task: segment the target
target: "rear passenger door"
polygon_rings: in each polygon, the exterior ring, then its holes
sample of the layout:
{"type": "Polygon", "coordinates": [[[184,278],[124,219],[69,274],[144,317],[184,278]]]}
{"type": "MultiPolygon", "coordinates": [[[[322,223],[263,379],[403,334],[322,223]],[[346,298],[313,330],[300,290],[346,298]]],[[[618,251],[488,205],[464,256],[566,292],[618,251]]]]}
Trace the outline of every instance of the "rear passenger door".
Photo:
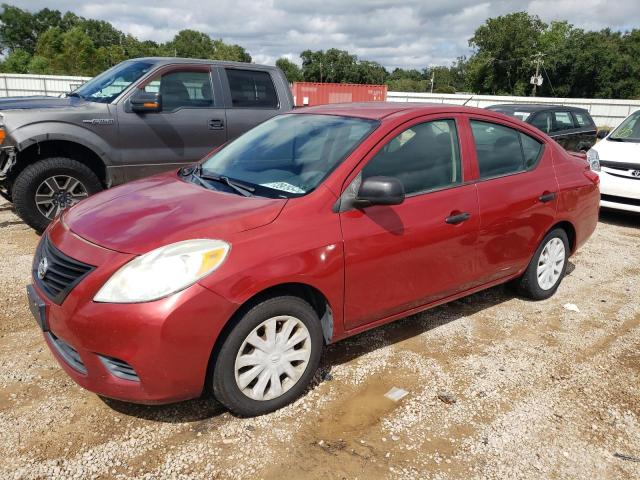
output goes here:
{"type": "Polygon", "coordinates": [[[457,119],[449,117],[436,119],[419,119],[398,128],[388,135],[363,161],[348,181],[343,199],[358,188],[363,179],[373,176],[390,176],[400,179],[405,188],[406,198],[402,204],[391,206],[374,206],[362,209],[347,208],[340,213],[345,253],[345,323],[349,330],[429,303],[467,289],[473,284],[475,275],[476,247],[479,220],[475,184],[465,184],[464,146],[459,145],[457,119]]]}
{"type": "Polygon", "coordinates": [[[526,267],[541,238],[555,221],[558,186],[554,173],[551,149],[545,149],[543,141],[516,128],[495,123],[490,119],[479,117],[470,117],[471,140],[474,145],[479,177],[477,187],[480,215],[479,250],[479,281],[484,284],[518,273],[526,267]]]}
{"type": "Polygon", "coordinates": [[[267,70],[249,69],[234,67],[218,67],[217,70],[225,92],[225,99],[228,139],[232,140],[257,125],[279,113],[280,101],[271,72],[267,70]]]}
{"type": "MultiPolygon", "coordinates": [[[[138,88],[150,92],[159,92],[162,96],[162,108],[161,112],[138,113],[131,111],[128,99],[118,105],[119,137],[122,166],[125,180],[129,180],[176,168],[183,164],[197,161],[214,148],[227,140],[225,111],[219,84],[213,81],[209,65],[176,65],[163,68],[142,82],[138,88]]],[[[135,89],[132,95],[139,89],[135,89]]]]}

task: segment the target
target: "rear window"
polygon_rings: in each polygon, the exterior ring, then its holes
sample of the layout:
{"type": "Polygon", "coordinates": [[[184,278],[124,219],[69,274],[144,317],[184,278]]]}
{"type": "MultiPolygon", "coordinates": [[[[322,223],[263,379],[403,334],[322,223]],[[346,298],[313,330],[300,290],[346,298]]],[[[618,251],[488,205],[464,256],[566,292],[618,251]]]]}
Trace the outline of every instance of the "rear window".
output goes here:
{"type": "Polygon", "coordinates": [[[238,108],[268,108],[277,109],[279,104],[275,88],[271,76],[268,72],[236,69],[226,69],[226,73],[231,94],[232,106],[238,108]]]}
{"type": "Polygon", "coordinates": [[[586,127],[594,125],[594,124],[589,115],[585,113],[575,112],[574,113],[574,117],[576,121],[577,124],[581,127],[586,127]]]}

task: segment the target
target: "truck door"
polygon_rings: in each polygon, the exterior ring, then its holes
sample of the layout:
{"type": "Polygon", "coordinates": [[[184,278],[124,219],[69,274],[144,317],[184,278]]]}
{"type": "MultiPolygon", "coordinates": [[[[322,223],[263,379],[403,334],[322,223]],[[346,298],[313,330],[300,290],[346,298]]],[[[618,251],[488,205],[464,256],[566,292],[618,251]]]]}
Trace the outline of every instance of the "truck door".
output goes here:
{"type": "MultiPolygon", "coordinates": [[[[116,178],[127,181],[164,171],[177,168],[181,165],[196,162],[212,149],[226,142],[227,135],[225,111],[219,83],[212,74],[210,65],[171,65],[161,69],[154,75],[143,81],[139,88],[149,92],[159,92],[162,96],[162,108],[160,112],[138,113],[132,111],[128,99],[118,105],[118,121],[121,162],[118,168],[123,169],[116,178]]],[[[136,93],[136,88],[128,97],[136,93]]]]}

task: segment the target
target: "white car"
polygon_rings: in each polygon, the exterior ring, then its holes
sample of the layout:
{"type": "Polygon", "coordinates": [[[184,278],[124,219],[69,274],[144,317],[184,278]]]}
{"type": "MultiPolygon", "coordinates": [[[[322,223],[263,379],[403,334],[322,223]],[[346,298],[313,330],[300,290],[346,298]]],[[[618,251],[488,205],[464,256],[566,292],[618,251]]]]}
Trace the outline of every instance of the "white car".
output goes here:
{"type": "Polygon", "coordinates": [[[640,110],[628,116],[619,126],[587,152],[587,157],[592,169],[598,172],[600,176],[601,207],[604,207],[635,212],[640,212],[640,110]]]}

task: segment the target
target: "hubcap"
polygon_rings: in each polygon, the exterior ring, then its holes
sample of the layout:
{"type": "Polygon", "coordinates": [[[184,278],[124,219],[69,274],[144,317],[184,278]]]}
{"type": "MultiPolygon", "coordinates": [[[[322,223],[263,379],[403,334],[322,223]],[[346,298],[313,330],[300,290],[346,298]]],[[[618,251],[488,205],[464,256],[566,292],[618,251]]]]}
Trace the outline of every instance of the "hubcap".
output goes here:
{"type": "Polygon", "coordinates": [[[298,382],[307,367],[311,352],[311,340],[309,332],[304,323],[295,317],[284,315],[270,318],[263,322],[248,335],[241,346],[235,360],[235,376],[236,384],[243,393],[251,399],[261,401],[270,400],[281,396],[298,382]]]}
{"type": "Polygon", "coordinates": [[[548,290],[555,286],[559,279],[563,269],[566,256],[564,242],[558,238],[552,238],[544,247],[538,260],[537,275],[538,285],[544,290],[548,290]]]}
{"type": "Polygon", "coordinates": [[[55,175],[44,180],[37,188],[35,198],[36,205],[40,213],[48,219],[53,219],[63,210],[73,205],[88,196],[87,188],[77,179],[73,177],[65,175],[55,175]]]}

